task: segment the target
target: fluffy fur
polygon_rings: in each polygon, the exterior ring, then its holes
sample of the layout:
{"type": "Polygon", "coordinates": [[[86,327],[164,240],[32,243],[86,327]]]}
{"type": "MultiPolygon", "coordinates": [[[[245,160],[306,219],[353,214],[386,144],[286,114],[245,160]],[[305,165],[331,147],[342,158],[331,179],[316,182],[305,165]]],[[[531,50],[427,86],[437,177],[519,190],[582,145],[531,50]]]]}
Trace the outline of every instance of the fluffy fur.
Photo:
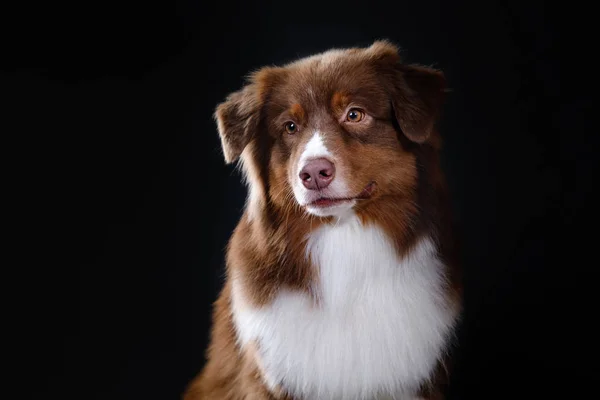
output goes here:
{"type": "Polygon", "coordinates": [[[396,46],[380,40],[368,48],[334,50],[279,67],[264,68],[251,76],[248,84],[217,107],[216,117],[227,163],[240,158],[250,191],[245,212],[233,235],[227,251],[227,281],[215,305],[212,335],[205,368],[186,391],[185,400],[222,399],[285,399],[326,400],[441,399],[448,376],[448,353],[460,310],[461,291],[455,242],[451,227],[445,184],[439,163],[440,138],[435,128],[445,89],[443,74],[427,67],[402,64],[396,46]],[[299,173],[311,160],[324,158],[335,165],[335,176],[329,186],[312,190],[302,184],[299,173]]]}
{"type": "Polygon", "coordinates": [[[355,216],[351,215],[330,226],[324,226],[311,234],[307,248],[314,264],[321,266],[317,283],[318,302],[301,292],[283,290],[269,306],[260,308],[246,307],[242,285],[233,280],[233,301],[234,319],[241,347],[255,341],[261,345],[265,381],[272,387],[285,386],[296,398],[315,399],[372,399],[375,392],[400,398],[401,394],[414,394],[429,376],[444,348],[455,315],[443,293],[444,279],[434,245],[429,238],[423,238],[405,258],[399,259],[393,246],[377,226],[363,226],[355,216]]]}

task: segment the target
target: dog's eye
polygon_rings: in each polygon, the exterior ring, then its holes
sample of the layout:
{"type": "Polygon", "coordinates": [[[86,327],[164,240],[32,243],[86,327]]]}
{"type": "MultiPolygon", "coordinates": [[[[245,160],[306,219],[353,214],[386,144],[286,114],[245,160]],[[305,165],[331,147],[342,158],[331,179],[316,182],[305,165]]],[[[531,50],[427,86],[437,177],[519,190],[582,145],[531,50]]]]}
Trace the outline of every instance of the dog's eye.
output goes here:
{"type": "Polygon", "coordinates": [[[358,122],[362,121],[365,115],[364,112],[358,109],[353,109],[349,110],[346,117],[346,121],[353,122],[358,122]]]}
{"type": "Polygon", "coordinates": [[[296,124],[295,123],[290,121],[285,124],[285,129],[288,134],[292,134],[296,133],[298,129],[296,124]]]}

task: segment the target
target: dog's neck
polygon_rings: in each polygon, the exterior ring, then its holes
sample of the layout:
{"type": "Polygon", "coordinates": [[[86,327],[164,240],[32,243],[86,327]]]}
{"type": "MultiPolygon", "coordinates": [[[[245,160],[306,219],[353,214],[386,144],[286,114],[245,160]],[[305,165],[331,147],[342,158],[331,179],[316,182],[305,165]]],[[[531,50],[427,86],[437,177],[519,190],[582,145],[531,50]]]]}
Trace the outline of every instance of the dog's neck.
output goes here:
{"type": "Polygon", "coordinates": [[[404,254],[414,243],[419,236],[426,235],[433,238],[437,238],[437,233],[433,230],[435,224],[426,223],[431,218],[426,209],[419,208],[411,201],[401,195],[388,195],[379,199],[362,204],[358,204],[355,208],[335,216],[321,217],[312,215],[296,204],[285,207],[277,207],[273,205],[266,199],[259,201],[248,201],[245,216],[245,221],[253,232],[252,238],[257,240],[257,245],[264,250],[278,251],[270,247],[295,248],[302,244],[305,248],[309,235],[325,225],[338,225],[350,219],[357,218],[363,226],[376,226],[380,228],[389,236],[389,240],[393,243],[400,255],[404,254]],[[274,242],[273,238],[279,239],[274,242]]]}

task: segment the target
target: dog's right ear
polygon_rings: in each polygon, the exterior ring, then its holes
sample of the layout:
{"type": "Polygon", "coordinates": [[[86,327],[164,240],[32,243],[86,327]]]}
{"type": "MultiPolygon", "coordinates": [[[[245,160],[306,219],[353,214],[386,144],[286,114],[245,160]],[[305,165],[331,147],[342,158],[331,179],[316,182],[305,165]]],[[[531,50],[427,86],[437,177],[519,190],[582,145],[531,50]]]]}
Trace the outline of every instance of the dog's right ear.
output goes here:
{"type": "Polygon", "coordinates": [[[242,89],[229,95],[225,101],[217,106],[214,116],[217,124],[225,160],[228,165],[236,161],[250,141],[257,135],[263,106],[270,91],[274,86],[281,75],[281,68],[266,67],[252,74],[247,85],[242,89]]]}

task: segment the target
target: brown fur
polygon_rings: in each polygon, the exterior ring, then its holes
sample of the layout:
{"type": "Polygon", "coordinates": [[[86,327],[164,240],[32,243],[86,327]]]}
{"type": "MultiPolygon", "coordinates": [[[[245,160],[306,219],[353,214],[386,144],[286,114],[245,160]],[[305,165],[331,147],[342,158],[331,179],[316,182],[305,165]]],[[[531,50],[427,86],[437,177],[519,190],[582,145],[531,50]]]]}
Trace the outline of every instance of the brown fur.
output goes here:
{"type": "MultiPolygon", "coordinates": [[[[226,160],[229,164],[241,156],[251,189],[257,193],[234,232],[227,250],[227,282],[215,304],[212,334],[205,368],[187,390],[184,400],[225,399],[286,399],[282,388],[272,394],[262,382],[259,352],[256,345],[241,349],[236,342],[232,318],[230,277],[234,274],[242,279],[244,296],[255,306],[268,304],[283,287],[312,294],[317,271],[304,256],[306,235],[331,219],[307,215],[294,199],[290,181],[297,178],[292,167],[296,163],[311,131],[327,132],[325,144],[339,155],[338,168],[353,178],[347,180],[356,196],[371,182],[375,182],[374,190],[368,199],[360,200],[355,209],[363,222],[379,224],[395,242],[400,257],[409,251],[419,237],[426,234],[435,238],[443,260],[448,267],[448,295],[458,307],[462,295],[456,249],[451,230],[449,202],[439,159],[441,140],[435,129],[435,123],[440,113],[445,85],[441,72],[425,67],[402,64],[396,47],[385,41],[379,41],[366,49],[351,49],[304,59],[283,67],[265,68],[252,75],[247,86],[218,106],[216,115],[226,160]],[[351,124],[344,122],[346,110],[355,105],[365,110],[369,118],[367,122],[351,124]],[[285,133],[284,124],[290,119],[298,126],[298,132],[292,135],[285,133]]],[[[445,366],[441,364],[430,385],[424,385],[421,395],[429,399],[442,399],[440,387],[448,378],[445,366]]]]}

